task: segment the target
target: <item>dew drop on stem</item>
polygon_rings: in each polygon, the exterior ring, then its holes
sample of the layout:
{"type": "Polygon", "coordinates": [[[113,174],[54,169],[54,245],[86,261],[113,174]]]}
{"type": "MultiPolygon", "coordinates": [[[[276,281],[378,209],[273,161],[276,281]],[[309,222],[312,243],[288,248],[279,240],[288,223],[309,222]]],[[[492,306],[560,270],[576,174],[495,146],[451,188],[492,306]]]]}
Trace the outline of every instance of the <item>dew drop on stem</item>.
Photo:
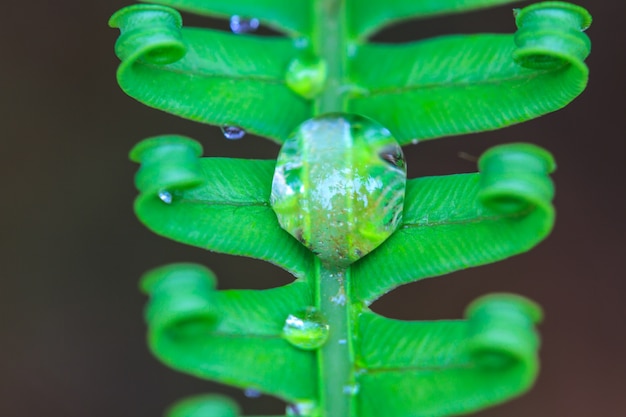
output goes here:
{"type": "Polygon", "coordinates": [[[260,24],[259,20],[256,18],[243,18],[237,15],[233,15],[230,19],[230,28],[233,33],[238,34],[253,32],[257,30],[260,24]]]}
{"type": "Polygon", "coordinates": [[[310,99],[314,98],[320,94],[323,89],[327,79],[327,66],[326,61],[318,57],[305,55],[295,58],[290,62],[285,75],[285,80],[288,87],[294,92],[305,98],[310,99]]]}
{"type": "Polygon", "coordinates": [[[225,138],[231,140],[238,140],[244,137],[246,132],[245,131],[245,130],[237,126],[227,125],[221,127],[221,130],[225,138]]]}
{"type": "Polygon", "coordinates": [[[296,347],[306,350],[311,350],[319,348],[327,341],[329,334],[329,326],[322,314],[314,307],[310,306],[291,314],[286,318],[282,333],[283,338],[296,347]]]}

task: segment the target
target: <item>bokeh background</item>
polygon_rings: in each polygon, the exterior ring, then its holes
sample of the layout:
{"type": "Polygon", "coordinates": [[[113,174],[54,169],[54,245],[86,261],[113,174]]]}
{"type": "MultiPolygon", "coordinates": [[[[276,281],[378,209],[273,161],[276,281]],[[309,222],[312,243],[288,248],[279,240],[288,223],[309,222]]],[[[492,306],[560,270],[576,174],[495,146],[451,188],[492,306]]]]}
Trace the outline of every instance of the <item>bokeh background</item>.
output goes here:
{"type": "MultiPolygon", "coordinates": [[[[0,31],[0,116],[4,127],[0,145],[0,243],[0,417],[147,417],[160,416],[166,406],[186,395],[222,391],[238,400],[247,414],[280,413],[285,405],[270,398],[246,399],[240,391],[194,379],[164,367],[151,356],[145,345],[145,328],[142,315],[145,298],[137,289],[138,278],[146,269],[173,261],[197,261],[214,269],[223,288],[267,288],[290,282],[288,274],[261,262],[208,253],[155,236],[137,222],[132,211],[134,165],[126,159],[129,149],[142,138],[161,133],[181,133],[202,141],[207,155],[274,159],[279,147],[266,140],[248,136],[239,141],[226,141],[217,128],[193,123],[147,108],[124,95],[115,83],[117,60],[112,49],[118,32],[107,27],[108,16],[131,0],[35,1],[5,3],[0,31]]],[[[472,299],[492,291],[513,291],[537,300],[546,310],[543,324],[542,373],[534,389],[522,398],[480,413],[482,417],[626,416],[626,352],[625,221],[625,85],[626,3],[616,0],[578,0],[594,14],[594,24],[588,32],[595,44],[589,60],[591,79],[588,89],[566,109],[527,123],[495,132],[429,141],[406,149],[411,177],[475,171],[475,164],[459,154],[477,156],[496,143],[522,141],[538,143],[555,153],[559,168],[556,173],[558,221],[552,235],[532,252],[499,263],[405,286],[385,297],[373,307],[386,315],[407,319],[457,318],[472,299]]],[[[401,41],[446,33],[513,32],[510,5],[476,13],[404,24],[381,33],[378,40],[401,41]]],[[[227,28],[227,23],[185,15],[186,24],[227,28]]]]}

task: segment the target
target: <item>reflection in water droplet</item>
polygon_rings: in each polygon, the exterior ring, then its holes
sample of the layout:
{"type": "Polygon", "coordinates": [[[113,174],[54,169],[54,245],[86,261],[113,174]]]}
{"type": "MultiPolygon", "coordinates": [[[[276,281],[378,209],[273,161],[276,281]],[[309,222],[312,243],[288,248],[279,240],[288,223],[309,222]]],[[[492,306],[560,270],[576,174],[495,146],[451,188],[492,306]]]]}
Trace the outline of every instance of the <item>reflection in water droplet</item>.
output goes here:
{"type": "Polygon", "coordinates": [[[166,191],[160,191],[158,194],[159,199],[162,201],[167,204],[171,204],[173,200],[172,194],[170,192],[166,191]]]}
{"type": "Polygon", "coordinates": [[[343,387],[343,393],[349,395],[354,395],[358,394],[360,388],[358,384],[351,384],[343,387]]]}
{"type": "Polygon", "coordinates": [[[302,401],[292,404],[288,404],[286,408],[286,416],[295,416],[314,417],[318,415],[316,412],[317,408],[315,402],[311,401],[302,401]]]}
{"type": "Polygon", "coordinates": [[[282,333],[282,336],[289,342],[296,347],[307,350],[315,349],[320,347],[327,341],[329,333],[329,326],[320,312],[314,307],[306,307],[306,308],[290,315],[286,318],[282,333]]]}
{"type": "Polygon", "coordinates": [[[249,398],[257,398],[261,397],[262,393],[259,391],[253,388],[246,388],[244,391],[244,395],[249,398]]]}
{"type": "Polygon", "coordinates": [[[345,306],[346,302],[346,296],[343,290],[331,298],[331,302],[332,302],[337,305],[341,306],[345,306]]]}
{"type": "Polygon", "coordinates": [[[231,140],[237,140],[243,138],[245,135],[245,130],[236,126],[226,125],[221,127],[222,132],[225,138],[231,140]]]}
{"type": "Polygon", "coordinates": [[[249,19],[243,18],[237,15],[235,15],[230,18],[230,28],[233,33],[237,34],[253,32],[257,30],[259,26],[260,22],[257,18],[253,18],[249,19]]]}

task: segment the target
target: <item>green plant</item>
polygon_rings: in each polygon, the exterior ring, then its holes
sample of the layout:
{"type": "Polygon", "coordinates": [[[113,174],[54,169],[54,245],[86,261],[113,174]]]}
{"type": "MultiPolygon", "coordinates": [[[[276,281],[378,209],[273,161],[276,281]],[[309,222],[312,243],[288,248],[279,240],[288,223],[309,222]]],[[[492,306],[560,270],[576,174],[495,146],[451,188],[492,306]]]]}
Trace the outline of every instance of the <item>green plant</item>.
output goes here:
{"type": "MultiPolygon", "coordinates": [[[[499,260],[529,249],[548,235],[554,220],[550,174],[556,166],[549,152],[530,144],[501,145],[486,152],[479,160],[479,173],[407,179],[400,145],[444,136],[499,128],[536,117],[566,105],[584,89],[588,74],[584,61],[591,47],[584,32],[592,19],[584,9],[562,2],[544,2],[516,11],[517,34],[448,36],[400,45],[381,45],[367,41],[374,32],[395,21],[503,4],[511,0],[369,1],[317,0],[304,5],[290,0],[160,0],[157,5],[130,6],[112,16],[111,25],[122,30],[115,51],[122,61],[117,75],[126,93],[149,105],[197,121],[226,126],[226,136],[239,137],[246,130],[283,144],[278,161],[203,158],[200,144],[181,136],[162,136],[144,140],[131,151],[131,159],[142,164],[135,180],[140,193],[134,206],[140,220],[159,235],[210,250],[267,260],[294,274],[295,282],[276,289],[216,291],[213,273],[199,265],[179,264],[154,269],[142,279],[142,289],[151,296],[147,309],[150,348],[165,364],[193,375],[271,394],[288,401],[288,415],[324,416],[442,416],[474,411],[523,393],[536,378],[538,339],[534,326],[542,317],[538,306],[522,297],[499,293],[478,299],[467,310],[467,320],[408,322],[381,317],[367,308],[374,300],[401,284],[499,260]],[[167,6],[214,16],[253,17],[287,36],[264,37],[182,27],[180,14],[167,6]]],[[[184,402],[170,411],[172,416],[235,416],[234,406],[224,399],[201,397],[184,402]]]]}

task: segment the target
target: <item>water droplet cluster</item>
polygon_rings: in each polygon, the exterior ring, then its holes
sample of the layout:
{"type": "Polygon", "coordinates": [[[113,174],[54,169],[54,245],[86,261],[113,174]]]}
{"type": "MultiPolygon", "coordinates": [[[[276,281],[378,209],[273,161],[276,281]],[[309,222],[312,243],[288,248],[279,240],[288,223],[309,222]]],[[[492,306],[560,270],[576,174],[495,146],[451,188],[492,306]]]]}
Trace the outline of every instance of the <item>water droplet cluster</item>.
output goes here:
{"type": "Polygon", "coordinates": [[[253,32],[257,30],[260,24],[259,20],[256,18],[251,18],[249,19],[243,18],[237,15],[235,15],[230,18],[230,28],[233,33],[238,34],[253,32]]]}

